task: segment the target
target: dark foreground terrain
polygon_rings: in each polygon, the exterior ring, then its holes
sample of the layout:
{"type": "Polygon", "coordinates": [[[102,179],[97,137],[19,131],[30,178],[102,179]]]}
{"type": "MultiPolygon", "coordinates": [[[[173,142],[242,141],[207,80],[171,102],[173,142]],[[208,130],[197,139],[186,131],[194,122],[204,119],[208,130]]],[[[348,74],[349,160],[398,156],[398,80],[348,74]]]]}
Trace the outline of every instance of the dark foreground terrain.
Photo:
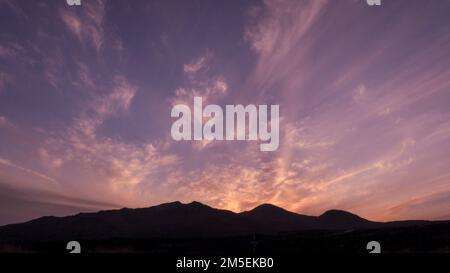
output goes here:
{"type": "Polygon", "coordinates": [[[175,202],[147,208],[114,210],[95,213],[84,213],[66,217],[44,217],[24,223],[0,227],[0,252],[6,253],[27,252],[50,252],[61,253],[68,252],[65,245],[70,241],[78,241],[81,245],[83,253],[102,252],[168,254],[222,254],[227,255],[244,254],[277,255],[299,253],[368,253],[366,246],[369,241],[379,241],[383,253],[450,253],[450,221],[433,222],[427,221],[372,222],[345,211],[332,210],[316,217],[296,214],[272,205],[262,205],[250,211],[239,213],[215,209],[197,202],[186,204],[175,202]]]}

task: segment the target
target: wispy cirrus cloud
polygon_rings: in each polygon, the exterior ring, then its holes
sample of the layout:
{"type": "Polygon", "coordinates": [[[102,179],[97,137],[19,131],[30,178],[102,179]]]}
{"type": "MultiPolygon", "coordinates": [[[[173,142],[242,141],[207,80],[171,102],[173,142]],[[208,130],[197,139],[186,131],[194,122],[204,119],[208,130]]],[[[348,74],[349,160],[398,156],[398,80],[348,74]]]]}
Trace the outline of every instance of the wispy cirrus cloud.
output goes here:
{"type": "Polygon", "coordinates": [[[435,216],[433,220],[447,219],[445,213],[450,207],[448,204],[450,197],[450,193],[447,188],[440,191],[424,194],[420,196],[411,198],[411,199],[406,201],[391,208],[387,212],[391,219],[422,219],[427,218],[431,211],[435,216]]]}
{"type": "Polygon", "coordinates": [[[208,70],[209,61],[213,58],[212,52],[208,50],[205,54],[193,60],[189,63],[183,66],[183,71],[187,81],[183,86],[178,87],[175,91],[175,95],[170,99],[172,105],[181,104],[192,105],[194,97],[202,97],[205,104],[216,102],[227,95],[228,91],[228,84],[222,75],[211,75],[208,70]]]}
{"type": "Polygon", "coordinates": [[[255,8],[252,15],[258,18],[254,24],[247,28],[245,35],[246,40],[250,43],[251,48],[258,54],[258,60],[254,72],[252,86],[258,90],[270,90],[278,82],[286,79],[286,77],[296,68],[291,65],[300,61],[307,51],[295,46],[301,43],[304,48],[309,46],[308,40],[305,37],[319,17],[321,11],[327,2],[322,0],[316,1],[275,1],[269,0],[264,2],[263,7],[255,8]]]}
{"type": "Polygon", "coordinates": [[[32,170],[28,168],[18,165],[7,159],[1,158],[0,159],[0,164],[17,169],[24,172],[31,174],[31,175],[41,179],[41,180],[55,184],[58,184],[58,182],[54,179],[48,176],[37,171],[32,170]]]}
{"type": "Polygon", "coordinates": [[[47,139],[41,153],[48,162],[59,168],[72,164],[79,165],[83,170],[78,177],[89,177],[83,187],[91,187],[104,192],[104,196],[119,196],[123,202],[130,202],[136,205],[141,204],[142,198],[132,200],[139,189],[140,184],[146,182],[155,182],[160,173],[168,172],[178,164],[178,158],[174,155],[165,153],[164,143],[147,143],[139,145],[100,135],[99,131],[104,122],[110,119],[126,113],[130,107],[137,91],[136,87],[130,84],[125,78],[119,76],[114,79],[114,85],[111,92],[94,100],[86,106],[85,112],[70,125],[62,134],[58,134],[47,139]]]}
{"type": "Polygon", "coordinates": [[[66,9],[61,9],[60,14],[62,20],[66,26],[77,38],[80,42],[84,43],[88,43],[95,47],[97,51],[101,49],[104,40],[103,27],[103,22],[105,10],[105,5],[104,1],[97,0],[95,1],[91,1],[84,3],[83,8],[85,12],[80,15],[74,11],[66,9]]]}

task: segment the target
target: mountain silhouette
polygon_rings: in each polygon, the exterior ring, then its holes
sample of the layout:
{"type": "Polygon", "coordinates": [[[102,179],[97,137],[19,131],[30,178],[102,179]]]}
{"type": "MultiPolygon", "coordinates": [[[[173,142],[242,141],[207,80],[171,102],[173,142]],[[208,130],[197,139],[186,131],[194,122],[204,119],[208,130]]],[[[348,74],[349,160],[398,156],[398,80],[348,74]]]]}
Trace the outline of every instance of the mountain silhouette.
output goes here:
{"type": "Polygon", "coordinates": [[[93,213],[81,213],[76,215],[64,217],[42,217],[25,223],[8,225],[0,227],[0,242],[11,241],[51,241],[79,239],[89,240],[126,239],[177,238],[198,238],[238,236],[256,234],[273,234],[309,230],[346,230],[379,228],[385,226],[393,226],[416,225],[427,223],[427,221],[419,221],[382,223],[369,221],[349,212],[337,210],[330,210],[319,216],[308,216],[295,213],[270,204],[263,204],[249,211],[238,213],[226,210],[216,209],[198,202],[183,204],[179,202],[172,202],[146,208],[110,210],[93,213]]]}
{"type": "Polygon", "coordinates": [[[320,225],[325,226],[331,227],[333,229],[345,229],[350,228],[354,229],[371,228],[378,227],[382,223],[378,223],[367,220],[349,212],[340,210],[329,210],[324,213],[318,217],[318,221],[320,225]]]}

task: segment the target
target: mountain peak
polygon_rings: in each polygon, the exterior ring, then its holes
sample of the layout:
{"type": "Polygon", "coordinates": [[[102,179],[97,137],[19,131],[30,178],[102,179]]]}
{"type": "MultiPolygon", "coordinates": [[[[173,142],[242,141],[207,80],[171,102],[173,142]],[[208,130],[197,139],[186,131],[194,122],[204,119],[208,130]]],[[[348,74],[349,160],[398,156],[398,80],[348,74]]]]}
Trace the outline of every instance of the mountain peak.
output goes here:
{"type": "Polygon", "coordinates": [[[332,210],[328,210],[318,217],[325,218],[333,217],[337,217],[341,218],[342,217],[351,218],[364,219],[357,215],[347,211],[334,209],[330,209],[332,210]]]}
{"type": "Polygon", "coordinates": [[[272,204],[269,204],[265,203],[267,204],[262,204],[258,206],[251,210],[240,213],[240,214],[245,215],[247,215],[263,219],[273,219],[271,220],[278,219],[285,219],[299,216],[301,216],[293,212],[288,211],[280,207],[276,206],[272,204]]]}
{"type": "Polygon", "coordinates": [[[193,201],[189,203],[183,203],[179,201],[174,201],[172,202],[164,203],[159,205],[153,206],[144,209],[160,208],[175,209],[179,209],[183,208],[190,209],[194,208],[195,209],[200,208],[204,208],[204,209],[208,208],[209,209],[213,209],[210,207],[209,206],[197,201],[193,201]]]}
{"type": "Polygon", "coordinates": [[[373,222],[365,219],[355,214],[342,210],[338,210],[332,209],[334,210],[329,210],[324,213],[318,217],[319,222],[326,227],[331,227],[344,229],[353,228],[351,229],[358,228],[364,228],[368,227],[373,226],[373,222]]]}
{"type": "Polygon", "coordinates": [[[286,210],[280,207],[276,206],[272,204],[267,203],[263,203],[265,204],[262,204],[254,208],[252,211],[259,210],[277,210],[286,211],[286,210]]]}
{"type": "Polygon", "coordinates": [[[207,205],[197,201],[192,201],[192,202],[185,204],[182,205],[185,206],[189,208],[204,209],[215,209],[207,205]]]}
{"type": "Polygon", "coordinates": [[[189,203],[186,205],[197,206],[208,206],[200,202],[196,201],[193,201],[189,203]]]}

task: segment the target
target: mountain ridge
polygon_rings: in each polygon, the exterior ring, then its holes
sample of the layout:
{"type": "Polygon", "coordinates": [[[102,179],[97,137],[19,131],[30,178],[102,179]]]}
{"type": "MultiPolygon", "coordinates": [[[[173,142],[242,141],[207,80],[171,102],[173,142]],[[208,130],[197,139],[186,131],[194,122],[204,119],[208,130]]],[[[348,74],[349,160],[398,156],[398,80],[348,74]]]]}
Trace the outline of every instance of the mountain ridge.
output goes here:
{"type": "Polygon", "coordinates": [[[45,216],[23,223],[0,226],[0,241],[9,241],[20,240],[39,241],[81,239],[100,239],[123,238],[127,239],[154,238],[222,237],[239,236],[254,234],[273,234],[306,230],[345,230],[364,229],[408,225],[419,225],[428,223],[428,221],[412,221],[378,222],[370,221],[350,212],[339,210],[329,210],[318,216],[308,216],[289,211],[271,204],[262,204],[248,211],[237,213],[227,210],[217,209],[196,201],[186,204],[177,201],[144,208],[125,208],[114,210],[106,210],[90,213],[81,213],[74,215],[62,217],[45,216]]]}

